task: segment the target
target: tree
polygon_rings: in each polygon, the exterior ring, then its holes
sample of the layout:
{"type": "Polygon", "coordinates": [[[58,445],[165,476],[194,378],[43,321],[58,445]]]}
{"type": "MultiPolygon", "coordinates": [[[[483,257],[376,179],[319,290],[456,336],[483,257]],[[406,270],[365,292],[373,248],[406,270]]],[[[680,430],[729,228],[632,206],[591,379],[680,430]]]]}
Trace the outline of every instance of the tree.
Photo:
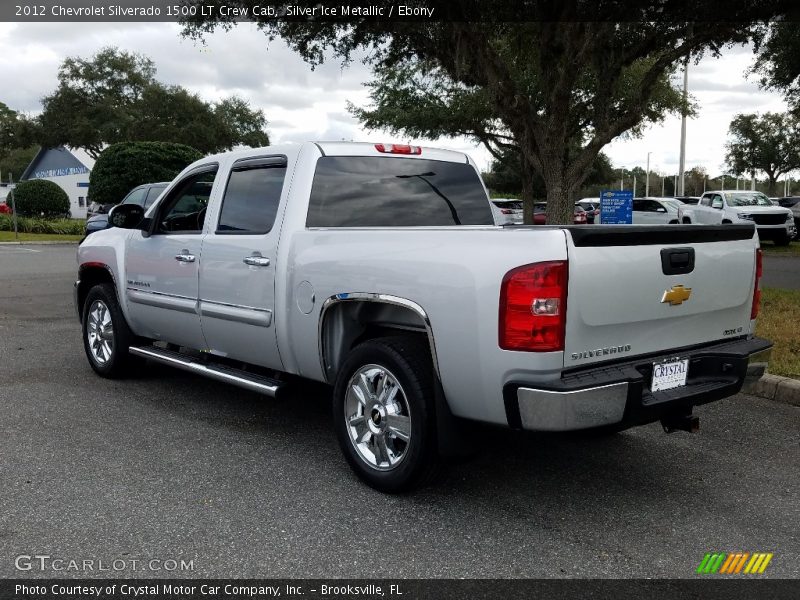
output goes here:
{"type": "Polygon", "coordinates": [[[85,148],[96,159],[106,145],[126,141],[168,141],[190,145],[207,154],[229,149],[238,144],[267,145],[266,118],[261,110],[251,108],[246,100],[234,96],[216,104],[207,103],[198,96],[179,86],[168,86],[155,80],[156,69],[152,60],[140,54],[130,53],[114,48],[105,48],[89,59],[76,57],[66,58],[58,72],[59,86],[53,93],[43,99],[43,111],[37,120],[36,141],[47,147],[66,145],[85,148]]]}
{"type": "Polygon", "coordinates": [[[33,179],[20,182],[14,190],[14,204],[18,215],[25,217],[41,217],[46,219],[63,218],[70,215],[70,202],[67,193],[60,187],[52,181],[39,179],[33,179]]]}
{"type": "Polygon", "coordinates": [[[790,114],[774,113],[766,113],[762,116],[755,114],[741,114],[734,117],[729,128],[729,140],[726,145],[726,162],[734,173],[739,174],[752,173],[756,171],[763,171],[768,179],[768,195],[774,196],[778,178],[800,167],[800,148],[797,144],[800,134],[800,120],[790,114]]]}
{"type": "MultiPolygon", "coordinates": [[[[490,191],[523,197],[523,181],[521,175],[521,155],[517,149],[510,148],[503,151],[498,159],[493,160],[490,171],[484,174],[484,180],[490,191]]],[[[615,172],[607,155],[601,152],[597,157],[593,164],[589,174],[584,181],[584,186],[592,186],[611,183],[615,177],[615,172]]],[[[533,199],[546,197],[546,191],[543,179],[536,174],[533,179],[532,194],[533,199]]]]}
{"type": "MultiPolygon", "coordinates": [[[[377,77],[419,69],[446,82],[447,86],[479,94],[521,151],[524,166],[541,175],[546,185],[549,223],[569,223],[572,219],[572,200],[600,150],[613,139],[661,118],[670,111],[686,110],[668,77],[683,58],[709,52],[716,55],[728,43],[746,41],[752,32],[746,21],[773,16],[789,4],[788,0],[767,0],[757,3],[741,0],[691,7],[691,17],[682,2],[624,4],[610,1],[549,0],[518,2],[456,0],[436,6],[438,20],[397,20],[358,18],[344,20],[263,18],[257,23],[271,39],[278,35],[313,65],[321,63],[329,50],[347,62],[362,48],[377,77]],[[687,23],[688,17],[703,22],[700,28],[687,23]],[[719,14],[726,14],[725,23],[719,23],[719,14]]],[[[212,0],[200,0],[199,5],[207,8],[185,22],[185,34],[199,37],[219,26],[231,27],[235,22],[212,11],[212,0]]],[[[298,0],[295,4],[313,10],[318,0],[298,0]]],[[[403,4],[412,8],[428,7],[428,2],[410,0],[403,4]]],[[[250,0],[231,0],[227,6],[251,7],[250,0]]]]}
{"type": "Polygon", "coordinates": [[[173,180],[186,166],[203,157],[197,149],[180,144],[161,142],[125,142],[110,146],[103,151],[97,160],[90,174],[88,196],[90,200],[103,204],[118,204],[130,190],[138,185],[173,180]]]}
{"type": "Polygon", "coordinates": [[[760,75],[760,82],[763,87],[783,91],[787,101],[795,113],[800,113],[800,29],[797,25],[796,19],[772,22],[759,28],[755,39],[756,43],[756,61],[751,72],[760,75]]]}

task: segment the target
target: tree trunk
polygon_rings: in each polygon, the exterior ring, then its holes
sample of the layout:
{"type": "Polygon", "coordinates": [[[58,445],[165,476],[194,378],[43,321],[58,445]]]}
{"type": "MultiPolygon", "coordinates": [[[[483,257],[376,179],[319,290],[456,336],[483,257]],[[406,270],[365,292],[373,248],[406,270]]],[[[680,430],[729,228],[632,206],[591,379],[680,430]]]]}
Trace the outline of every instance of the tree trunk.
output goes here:
{"type": "Polygon", "coordinates": [[[768,174],[768,197],[776,197],[776,190],[777,180],[776,176],[768,174]]]}
{"type": "Polygon", "coordinates": [[[573,190],[562,177],[551,179],[545,177],[545,183],[547,194],[547,223],[553,225],[569,225],[573,224],[574,218],[574,207],[573,190]]]}
{"type": "Polygon", "coordinates": [[[533,206],[534,202],[534,172],[530,164],[521,156],[521,171],[522,189],[523,211],[523,224],[534,224],[534,218],[533,216],[534,210],[533,206]]]}

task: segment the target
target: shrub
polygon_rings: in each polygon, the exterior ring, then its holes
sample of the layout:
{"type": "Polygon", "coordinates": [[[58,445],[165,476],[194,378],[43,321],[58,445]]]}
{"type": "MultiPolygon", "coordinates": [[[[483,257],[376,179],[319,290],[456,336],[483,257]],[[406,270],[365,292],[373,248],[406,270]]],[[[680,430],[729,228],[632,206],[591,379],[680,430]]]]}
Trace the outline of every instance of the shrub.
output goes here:
{"type": "Polygon", "coordinates": [[[48,180],[34,179],[20,182],[13,191],[16,210],[19,216],[28,217],[38,217],[48,219],[63,218],[69,215],[70,209],[70,203],[68,195],[56,184],[48,180]]]}
{"type": "MultiPolygon", "coordinates": [[[[18,217],[17,221],[18,231],[22,233],[56,234],[67,235],[83,235],[85,228],[85,221],[80,220],[66,219],[49,220],[23,217],[18,217]]],[[[13,216],[0,213],[0,231],[13,231],[13,216]]]]}
{"type": "Polygon", "coordinates": [[[199,151],[186,145],[166,142],[124,142],[109,146],[99,156],[91,172],[88,199],[103,204],[118,204],[130,190],[139,185],[171,180],[188,165],[203,157],[199,151]]]}

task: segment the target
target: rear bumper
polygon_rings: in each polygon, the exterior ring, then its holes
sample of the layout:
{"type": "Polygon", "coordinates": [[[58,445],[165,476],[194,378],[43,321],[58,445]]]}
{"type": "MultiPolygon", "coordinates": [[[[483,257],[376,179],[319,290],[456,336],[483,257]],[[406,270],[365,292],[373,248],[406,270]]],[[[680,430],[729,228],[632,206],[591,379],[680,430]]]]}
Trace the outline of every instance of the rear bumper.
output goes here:
{"type": "Polygon", "coordinates": [[[611,425],[631,426],[653,422],[672,415],[690,413],[693,406],[713,402],[750,389],[765,372],[772,343],[760,338],[749,338],[677,350],[661,354],[645,356],[632,360],[566,372],[560,380],[542,385],[532,385],[521,382],[507,384],[503,389],[509,426],[534,431],[571,431],[611,425]],[[690,359],[686,386],[657,392],[650,391],[653,363],[677,357],[690,359]]]}

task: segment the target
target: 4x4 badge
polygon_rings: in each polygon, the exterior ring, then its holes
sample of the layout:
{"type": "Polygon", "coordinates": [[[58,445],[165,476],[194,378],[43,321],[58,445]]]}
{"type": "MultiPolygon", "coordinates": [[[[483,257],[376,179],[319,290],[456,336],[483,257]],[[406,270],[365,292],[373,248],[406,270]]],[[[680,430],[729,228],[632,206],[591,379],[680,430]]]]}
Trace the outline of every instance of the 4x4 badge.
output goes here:
{"type": "Polygon", "coordinates": [[[677,285],[665,291],[661,299],[661,303],[668,303],[672,306],[681,304],[689,299],[691,295],[692,288],[686,288],[682,285],[677,285]]]}

